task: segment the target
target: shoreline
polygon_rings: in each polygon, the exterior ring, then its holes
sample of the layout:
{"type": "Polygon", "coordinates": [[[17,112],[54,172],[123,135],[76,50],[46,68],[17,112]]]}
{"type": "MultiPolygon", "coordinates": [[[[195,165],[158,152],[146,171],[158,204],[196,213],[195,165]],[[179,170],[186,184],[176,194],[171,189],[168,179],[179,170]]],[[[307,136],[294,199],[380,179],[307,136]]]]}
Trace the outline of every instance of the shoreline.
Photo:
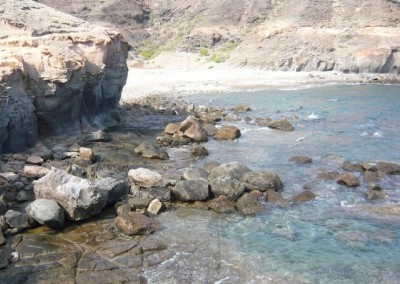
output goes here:
{"type": "Polygon", "coordinates": [[[126,84],[122,92],[120,104],[129,104],[140,98],[152,96],[185,95],[207,93],[219,93],[249,91],[255,91],[282,88],[306,88],[316,86],[344,84],[382,84],[386,83],[395,84],[399,83],[399,76],[391,74],[346,74],[334,71],[318,72],[296,72],[268,71],[245,68],[236,68],[221,64],[211,69],[203,67],[196,68],[184,67],[182,66],[177,68],[157,66],[156,67],[148,66],[145,68],[130,68],[126,84]]]}

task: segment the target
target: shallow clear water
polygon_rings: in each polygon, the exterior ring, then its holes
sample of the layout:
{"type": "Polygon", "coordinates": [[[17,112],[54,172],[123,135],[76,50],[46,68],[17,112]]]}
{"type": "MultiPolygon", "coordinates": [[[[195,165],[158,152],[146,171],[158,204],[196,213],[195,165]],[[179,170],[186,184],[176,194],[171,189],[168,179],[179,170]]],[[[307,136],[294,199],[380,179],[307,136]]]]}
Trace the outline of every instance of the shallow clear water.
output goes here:
{"type": "Polygon", "coordinates": [[[225,142],[209,141],[206,145],[211,155],[206,159],[192,162],[194,167],[210,160],[222,162],[239,161],[254,170],[272,170],[279,174],[285,185],[283,196],[288,198],[303,190],[303,185],[310,184],[317,196],[315,200],[302,204],[292,204],[290,208],[284,209],[265,204],[268,209],[265,213],[250,217],[218,214],[197,209],[188,213],[184,209],[165,213],[159,218],[166,227],[157,236],[168,242],[175,252],[174,257],[157,267],[145,272],[151,282],[158,283],[277,283],[398,283],[400,278],[400,220],[374,216],[360,209],[364,206],[374,205],[396,204],[400,202],[400,176],[393,176],[382,180],[381,185],[387,190],[388,198],[382,201],[369,201],[364,198],[365,184],[356,189],[345,188],[332,181],[321,181],[315,178],[319,170],[340,170],[344,159],[358,162],[379,160],[400,161],[400,95],[399,86],[356,86],[331,86],[292,90],[278,90],[221,94],[208,94],[189,97],[194,103],[227,108],[243,103],[254,109],[242,116],[278,118],[283,115],[289,118],[296,130],[292,132],[276,131],[239,121],[234,123],[242,130],[242,137],[236,141],[225,142]],[[292,155],[306,155],[314,158],[311,165],[297,165],[287,162],[292,155]]]}

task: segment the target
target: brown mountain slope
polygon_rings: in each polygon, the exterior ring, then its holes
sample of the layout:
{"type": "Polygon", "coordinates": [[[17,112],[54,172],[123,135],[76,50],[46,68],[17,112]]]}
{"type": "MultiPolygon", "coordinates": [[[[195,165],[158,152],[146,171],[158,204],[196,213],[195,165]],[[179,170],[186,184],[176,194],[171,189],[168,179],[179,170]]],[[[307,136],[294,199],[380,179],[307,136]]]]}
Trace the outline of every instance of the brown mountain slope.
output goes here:
{"type": "Polygon", "coordinates": [[[151,58],[163,51],[183,51],[201,53],[216,62],[225,61],[232,65],[259,67],[270,70],[291,70],[295,71],[328,70],[336,70],[347,72],[400,73],[400,56],[397,49],[400,45],[400,1],[396,0],[239,0],[204,0],[200,1],[160,0],[143,0],[131,1],[125,0],[83,1],[55,0],[57,1],[41,0],[39,1],[92,21],[107,21],[127,34],[137,51],[145,58],[151,58]],[[146,28],[149,36],[145,41],[133,40],[138,38],[143,39],[145,35],[142,28],[146,28]]]}

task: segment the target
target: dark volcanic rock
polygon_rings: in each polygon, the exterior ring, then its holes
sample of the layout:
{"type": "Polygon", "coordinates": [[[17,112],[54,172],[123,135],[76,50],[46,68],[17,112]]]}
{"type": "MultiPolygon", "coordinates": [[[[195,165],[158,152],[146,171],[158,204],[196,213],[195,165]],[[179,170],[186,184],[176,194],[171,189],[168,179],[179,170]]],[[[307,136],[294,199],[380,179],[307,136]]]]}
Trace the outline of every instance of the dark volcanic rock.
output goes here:
{"type": "Polygon", "coordinates": [[[147,235],[152,233],[158,229],[159,225],[157,221],[142,214],[134,212],[129,212],[118,216],[115,220],[115,226],[124,233],[128,235],[147,235]]]}

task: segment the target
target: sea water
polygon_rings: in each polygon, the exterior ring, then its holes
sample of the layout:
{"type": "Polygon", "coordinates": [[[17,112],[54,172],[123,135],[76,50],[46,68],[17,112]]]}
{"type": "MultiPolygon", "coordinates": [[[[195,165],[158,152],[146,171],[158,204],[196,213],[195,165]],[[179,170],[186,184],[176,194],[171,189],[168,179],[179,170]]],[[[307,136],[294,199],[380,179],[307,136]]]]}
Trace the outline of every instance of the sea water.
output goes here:
{"type": "MultiPolygon", "coordinates": [[[[245,217],[234,214],[218,214],[210,211],[191,209],[181,209],[164,213],[159,219],[165,228],[154,236],[168,243],[171,257],[156,267],[146,270],[145,273],[151,283],[400,283],[400,218],[376,216],[363,209],[369,206],[379,206],[400,204],[400,176],[387,177],[379,181],[388,194],[386,200],[370,201],[365,198],[366,183],[355,189],[350,189],[330,181],[322,181],[316,177],[321,170],[342,171],[343,161],[359,162],[380,160],[400,162],[400,86],[364,85],[330,86],[219,94],[201,94],[188,98],[196,104],[224,108],[229,108],[239,104],[248,104],[254,110],[241,115],[242,120],[232,123],[241,129],[243,135],[235,141],[209,141],[206,145],[211,154],[206,158],[192,162],[197,167],[208,161],[229,162],[236,160],[254,170],[266,170],[278,173],[284,184],[283,197],[287,199],[300,192],[306,184],[318,196],[313,201],[292,205],[288,209],[265,204],[266,212],[257,215],[245,217]],[[244,122],[245,115],[251,118],[264,117],[275,119],[286,116],[296,129],[292,132],[279,131],[244,122]],[[297,165],[288,161],[293,155],[306,155],[314,159],[311,164],[297,165]]],[[[362,180],[362,173],[354,173],[362,180]]]]}

